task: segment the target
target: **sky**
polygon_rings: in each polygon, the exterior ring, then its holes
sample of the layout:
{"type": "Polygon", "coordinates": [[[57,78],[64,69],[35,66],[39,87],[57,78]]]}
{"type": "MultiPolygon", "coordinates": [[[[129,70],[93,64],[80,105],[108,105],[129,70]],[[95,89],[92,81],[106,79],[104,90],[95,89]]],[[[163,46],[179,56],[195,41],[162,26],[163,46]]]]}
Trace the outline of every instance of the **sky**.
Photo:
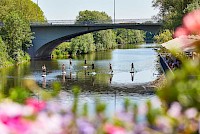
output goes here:
{"type": "Polygon", "coordinates": [[[113,18],[114,18],[114,1],[115,1],[115,19],[145,19],[150,18],[158,13],[158,9],[155,9],[152,5],[152,0],[35,0],[31,0],[36,3],[38,2],[38,4],[43,11],[45,16],[48,20],[75,20],[78,15],[79,11],[88,10],[103,11],[113,18]]]}

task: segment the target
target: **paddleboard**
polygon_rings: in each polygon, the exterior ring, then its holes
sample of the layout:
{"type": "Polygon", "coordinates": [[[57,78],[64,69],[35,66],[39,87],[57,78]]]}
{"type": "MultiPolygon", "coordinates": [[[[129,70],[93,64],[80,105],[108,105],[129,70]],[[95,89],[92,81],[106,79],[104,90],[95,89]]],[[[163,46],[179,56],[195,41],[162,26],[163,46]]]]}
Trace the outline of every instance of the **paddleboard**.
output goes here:
{"type": "Polygon", "coordinates": [[[63,70],[62,74],[66,74],[65,70],[64,72],[63,70]]]}
{"type": "Polygon", "coordinates": [[[113,75],[115,73],[112,72],[107,73],[113,75]]]}
{"type": "Polygon", "coordinates": [[[92,72],[89,74],[93,75],[96,75],[96,72],[92,72]]]}
{"type": "Polygon", "coordinates": [[[83,68],[87,68],[89,66],[83,66],[83,68]]]}
{"type": "Polygon", "coordinates": [[[43,74],[42,77],[46,77],[47,76],[43,74]]]}

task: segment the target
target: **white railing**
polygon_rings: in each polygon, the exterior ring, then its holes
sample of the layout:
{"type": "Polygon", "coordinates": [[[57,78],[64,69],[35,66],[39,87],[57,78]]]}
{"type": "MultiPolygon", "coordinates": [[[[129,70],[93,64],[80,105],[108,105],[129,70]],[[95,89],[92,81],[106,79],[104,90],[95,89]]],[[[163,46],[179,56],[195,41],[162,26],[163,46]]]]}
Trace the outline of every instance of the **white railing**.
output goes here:
{"type": "Polygon", "coordinates": [[[133,24],[138,23],[136,24],[140,23],[138,24],[145,23],[158,23],[158,21],[157,20],[149,19],[115,19],[117,20],[107,21],[109,20],[101,21],[84,21],[68,20],[48,20],[45,22],[31,22],[32,25],[44,25],[42,24],[46,25],[44,24],[49,25],[64,25],[68,24],[69,25],[73,25],[77,24],[78,25],[82,24],[86,25],[93,24],[133,24]]]}

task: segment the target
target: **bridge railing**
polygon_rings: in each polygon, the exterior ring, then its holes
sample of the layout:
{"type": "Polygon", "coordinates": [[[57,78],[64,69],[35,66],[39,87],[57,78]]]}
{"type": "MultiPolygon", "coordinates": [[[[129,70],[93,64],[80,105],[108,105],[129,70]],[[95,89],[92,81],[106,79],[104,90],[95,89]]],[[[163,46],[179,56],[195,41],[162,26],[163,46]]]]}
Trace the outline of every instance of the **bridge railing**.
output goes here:
{"type": "Polygon", "coordinates": [[[115,19],[117,20],[107,21],[84,21],[68,20],[49,20],[46,22],[31,22],[31,25],[75,25],[75,24],[79,25],[83,25],[98,24],[124,24],[131,23],[129,24],[140,23],[138,24],[145,23],[158,23],[158,21],[157,20],[149,19],[115,19]]]}

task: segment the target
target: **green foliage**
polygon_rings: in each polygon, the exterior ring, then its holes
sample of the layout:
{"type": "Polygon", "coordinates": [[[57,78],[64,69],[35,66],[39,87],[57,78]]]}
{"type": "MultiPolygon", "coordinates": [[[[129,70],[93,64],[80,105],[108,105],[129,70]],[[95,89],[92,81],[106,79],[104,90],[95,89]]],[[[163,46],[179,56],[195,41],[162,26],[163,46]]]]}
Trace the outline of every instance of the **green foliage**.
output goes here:
{"type": "MultiPolygon", "coordinates": [[[[145,33],[144,31],[134,30],[118,29],[116,30],[104,30],[97,32],[86,34],[72,39],[71,41],[72,42],[67,45],[62,44],[55,49],[52,53],[53,57],[59,58],[61,57],[65,57],[62,55],[66,55],[68,54],[73,55],[90,53],[96,51],[104,51],[110,49],[116,48],[118,43],[119,44],[134,44],[144,42],[145,33]]],[[[108,23],[112,22],[112,20],[110,16],[109,16],[104,12],[94,11],[90,11],[86,10],[84,11],[80,11],[78,17],[77,15],[76,22],[77,24],[82,23],[80,24],[103,23],[108,23]]]]}
{"type": "Polygon", "coordinates": [[[31,60],[30,55],[26,52],[25,52],[23,57],[22,60],[23,61],[27,61],[27,62],[31,60]]]}
{"type": "Polygon", "coordinates": [[[195,107],[199,110],[200,110],[200,102],[199,97],[200,99],[200,82],[199,84],[200,76],[199,78],[200,70],[199,71],[200,66],[199,61],[191,61],[183,59],[182,63],[183,63],[181,70],[176,70],[173,75],[168,74],[167,77],[167,82],[165,86],[161,89],[158,90],[158,95],[166,106],[170,106],[173,102],[178,101],[186,110],[186,108],[195,107]]]}
{"type": "Polygon", "coordinates": [[[124,102],[124,108],[126,112],[127,112],[130,105],[130,100],[126,98],[124,102]]]}
{"type": "Polygon", "coordinates": [[[74,86],[73,88],[74,100],[73,104],[72,111],[76,116],[77,113],[78,101],[78,97],[80,92],[80,88],[78,86],[74,86]]]}
{"type": "Polygon", "coordinates": [[[116,47],[116,37],[113,31],[111,30],[105,30],[98,32],[94,33],[94,38],[96,46],[97,51],[105,50],[110,49],[112,49],[116,47]]]}
{"type": "Polygon", "coordinates": [[[194,0],[190,5],[189,3],[185,9],[184,8],[184,13],[188,13],[194,10],[199,9],[200,9],[200,0],[194,0]]]}
{"type": "Polygon", "coordinates": [[[2,21],[4,17],[8,14],[9,14],[9,13],[12,7],[13,9],[14,7],[12,0],[1,0],[0,5],[0,20],[2,21]]]}
{"type": "Polygon", "coordinates": [[[2,38],[4,41],[7,47],[7,50],[10,57],[14,60],[18,62],[22,60],[22,59],[25,54],[23,51],[27,50],[32,44],[32,40],[33,38],[31,30],[28,22],[19,17],[20,16],[16,13],[13,12],[9,14],[4,18],[3,24],[4,22],[4,26],[1,28],[1,32],[2,38]]]}
{"type": "MultiPolygon", "coordinates": [[[[94,34],[91,33],[92,36],[93,34],[93,39],[95,44],[96,48],[95,48],[91,45],[91,50],[89,51],[94,51],[92,50],[96,49],[98,51],[105,50],[113,48],[117,47],[116,46],[116,38],[114,32],[111,30],[103,30],[105,31],[95,32],[94,34]]],[[[80,11],[78,17],[77,15],[76,23],[105,23],[112,22],[112,20],[110,16],[109,16],[104,12],[94,11],[90,11],[86,10],[84,11],[80,11]]],[[[91,40],[91,38],[88,38],[88,40],[83,40],[86,42],[90,42],[87,44],[90,44],[91,40]]],[[[81,39],[78,37],[74,39],[81,39]]],[[[76,47],[72,47],[76,49],[78,48],[76,47]]],[[[78,41],[73,41],[76,42],[80,42],[78,41]]]]}
{"type": "Polygon", "coordinates": [[[154,37],[155,41],[159,44],[161,44],[168,41],[173,39],[172,36],[172,32],[169,32],[171,31],[167,29],[167,30],[162,31],[158,34],[160,35],[157,35],[154,37]]]}
{"type": "Polygon", "coordinates": [[[78,16],[76,18],[76,23],[98,23],[96,22],[101,23],[105,23],[112,22],[111,17],[106,14],[105,12],[93,11],[86,10],[84,11],[80,11],[78,16]]]}
{"type": "MultiPolygon", "coordinates": [[[[31,33],[30,24],[28,23],[35,21],[46,21],[46,20],[42,11],[38,5],[36,4],[31,0],[1,0],[0,5],[0,21],[4,23],[4,25],[2,29],[1,27],[0,34],[5,44],[6,48],[4,48],[0,47],[1,51],[2,50],[0,55],[3,55],[1,59],[1,63],[0,67],[5,66],[11,65],[13,61],[17,62],[30,61],[30,57],[25,51],[32,45],[33,33],[31,33]]],[[[2,43],[0,43],[1,47],[2,43]]]]}
{"type": "Polygon", "coordinates": [[[86,102],[83,107],[83,114],[81,114],[85,117],[88,117],[88,106],[86,102]]]}
{"type": "Polygon", "coordinates": [[[71,49],[71,54],[76,54],[74,55],[78,54],[82,54],[89,53],[95,51],[95,47],[93,37],[93,35],[89,33],[90,34],[87,34],[80,36],[77,37],[72,39],[71,42],[70,51],[71,49]]]}
{"type": "Polygon", "coordinates": [[[147,111],[148,109],[146,117],[148,121],[150,124],[151,125],[155,124],[155,120],[158,115],[160,115],[161,112],[160,109],[153,108],[152,104],[149,100],[146,104],[147,104],[147,111]]]}
{"type": "Polygon", "coordinates": [[[9,91],[9,96],[8,97],[14,101],[19,103],[23,103],[30,95],[30,92],[29,92],[25,89],[17,87],[15,88],[13,88],[9,90],[10,92],[9,91]]]}
{"type": "Polygon", "coordinates": [[[98,98],[96,101],[96,108],[95,106],[96,112],[97,114],[104,113],[106,108],[106,104],[101,102],[98,98]]]}
{"type": "Polygon", "coordinates": [[[174,30],[174,28],[175,28],[181,24],[182,17],[183,17],[185,13],[184,14],[184,9],[187,8],[188,4],[190,4],[196,2],[196,0],[165,0],[153,0],[153,7],[159,8],[159,13],[157,17],[162,21],[163,21],[164,27],[166,29],[174,30]]]}
{"type": "Polygon", "coordinates": [[[0,68],[4,66],[6,66],[10,64],[8,60],[9,58],[9,56],[7,52],[7,48],[0,35],[0,62],[1,60],[0,64],[0,68]]]}
{"type": "Polygon", "coordinates": [[[64,42],[61,44],[53,50],[52,54],[53,56],[53,58],[66,58],[69,54],[71,51],[71,43],[67,42],[64,42]]]}
{"type": "Polygon", "coordinates": [[[134,104],[133,107],[133,114],[134,122],[137,122],[138,112],[138,105],[134,104]]]}
{"type": "Polygon", "coordinates": [[[145,32],[143,31],[137,30],[117,29],[116,32],[116,36],[117,44],[135,44],[139,43],[144,42],[145,32]]]}
{"type": "Polygon", "coordinates": [[[26,20],[30,22],[31,20],[31,22],[36,21],[46,21],[46,19],[45,19],[43,11],[40,8],[40,7],[31,0],[1,0],[0,5],[0,20],[4,20],[4,18],[12,12],[15,12],[26,20]]]}
{"type": "Polygon", "coordinates": [[[51,95],[54,96],[58,95],[61,89],[61,85],[57,82],[54,82],[52,86],[53,88],[53,93],[52,91],[51,95]]]}

